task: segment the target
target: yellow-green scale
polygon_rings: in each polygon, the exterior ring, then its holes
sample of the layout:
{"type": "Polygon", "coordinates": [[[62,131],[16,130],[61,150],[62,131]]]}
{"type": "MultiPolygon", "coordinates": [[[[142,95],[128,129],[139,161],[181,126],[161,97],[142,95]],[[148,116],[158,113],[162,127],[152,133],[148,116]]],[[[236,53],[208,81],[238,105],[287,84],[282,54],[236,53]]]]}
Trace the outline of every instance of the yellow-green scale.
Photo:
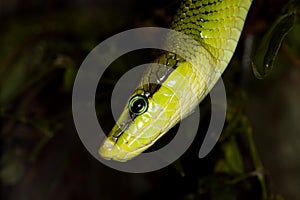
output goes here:
{"type": "MultiPolygon", "coordinates": [[[[170,27],[175,30],[186,34],[198,42],[200,46],[191,47],[184,43],[176,43],[178,41],[171,34],[166,40],[166,44],[175,42],[178,47],[188,47],[188,52],[184,52],[188,55],[189,62],[184,60],[180,59],[175,68],[162,83],[160,87],[148,98],[148,108],[146,112],[135,117],[126,129],[116,139],[115,135],[120,130],[119,126],[130,117],[129,108],[125,108],[118,121],[105,142],[99,150],[99,154],[104,158],[125,161],[136,156],[148,148],[183,118],[187,116],[203,99],[209,92],[220,77],[227,66],[236,48],[245,20],[246,16],[251,4],[251,0],[188,0],[183,2],[170,27]]],[[[145,74],[141,82],[140,89],[143,89],[150,77],[155,77],[159,69],[154,69],[145,74]]],[[[164,55],[157,59],[159,63],[165,64],[168,56],[164,55]]],[[[175,62],[176,59],[170,59],[170,62],[175,62]]],[[[136,95],[139,92],[135,91],[132,96],[136,95]]]]}

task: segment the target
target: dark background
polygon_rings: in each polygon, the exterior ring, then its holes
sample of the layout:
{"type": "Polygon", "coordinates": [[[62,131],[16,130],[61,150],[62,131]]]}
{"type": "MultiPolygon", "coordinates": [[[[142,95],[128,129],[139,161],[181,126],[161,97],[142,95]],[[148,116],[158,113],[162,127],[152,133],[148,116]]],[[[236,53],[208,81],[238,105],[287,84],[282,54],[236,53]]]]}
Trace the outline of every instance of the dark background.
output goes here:
{"type": "MultiPolygon", "coordinates": [[[[226,125],[219,144],[206,158],[199,160],[197,155],[209,117],[209,98],[200,105],[205,112],[201,116],[202,121],[197,139],[186,153],[174,164],[156,172],[141,174],[132,174],[120,172],[109,168],[100,163],[89,154],[78,137],[72,120],[71,101],[72,87],[75,75],[83,59],[95,46],[108,37],[125,30],[132,28],[147,26],[160,26],[167,27],[181,1],[135,0],[103,0],[99,1],[93,0],[48,0],[44,1],[32,0],[24,1],[16,0],[6,1],[0,0],[0,84],[1,175],[0,173],[2,199],[12,200],[41,199],[209,199],[262,199],[264,195],[271,199],[297,199],[300,195],[300,122],[300,62],[299,17],[292,30],[284,40],[271,75],[264,80],[257,80],[252,73],[249,61],[252,53],[258,53],[255,48],[264,34],[281,14],[286,0],[256,0],[252,6],[239,45],[232,61],[223,76],[225,83],[228,100],[228,107],[226,125]]],[[[114,122],[109,111],[110,93],[118,76],[141,61],[141,55],[137,53],[118,60],[100,83],[106,86],[108,90],[97,95],[97,109],[100,122],[108,132],[114,122]]]]}

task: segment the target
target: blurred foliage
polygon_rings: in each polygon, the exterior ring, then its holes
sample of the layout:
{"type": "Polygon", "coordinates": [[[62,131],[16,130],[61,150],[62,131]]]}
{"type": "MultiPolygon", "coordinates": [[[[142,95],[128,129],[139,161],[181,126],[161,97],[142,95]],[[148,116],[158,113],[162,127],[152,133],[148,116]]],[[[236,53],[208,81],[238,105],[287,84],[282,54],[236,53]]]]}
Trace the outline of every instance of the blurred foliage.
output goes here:
{"type": "Polygon", "coordinates": [[[282,14],[274,23],[269,30],[262,39],[261,43],[258,48],[252,62],[252,67],[254,75],[259,79],[263,79],[269,75],[273,67],[274,61],[275,60],[282,42],[282,41],[295,24],[295,19],[300,2],[296,0],[292,0],[285,5],[284,10],[282,14]],[[258,68],[258,64],[261,69],[259,73],[258,68]]]}
{"type": "MultiPolygon", "coordinates": [[[[72,122],[71,103],[71,95],[73,82],[80,64],[91,49],[106,38],[123,30],[139,26],[167,26],[180,1],[130,1],[126,2],[114,1],[73,1],[61,1],[49,0],[44,6],[34,0],[25,3],[12,1],[10,6],[14,5],[15,11],[9,6],[6,13],[0,13],[1,20],[0,43],[0,78],[1,160],[1,192],[4,199],[111,199],[112,196],[124,199],[219,199],[284,199],[272,189],[256,149],[252,129],[245,110],[247,99],[245,89],[248,79],[252,74],[247,73],[251,67],[249,58],[270,28],[285,14],[283,8],[286,2],[282,0],[270,1],[254,0],[239,47],[224,76],[228,99],[228,106],[226,124],[219,143],[206,159],[199,160],[197,154],[203,138],[200,130],[205,130],[209,116],[209,100],[207,99],[201,104],[203,123],[200,128],[197,140],[185,155],[171,166],[157,172],[137,176],[114,171],[103,166],[92,158],[86,151],[80,142],[72,122]],[[245,42],[250,38],[251,44],[245,42]]],[[[99,118],[108,120],[100,122],[109,130],[114,122],[109,110],[110,95],[113,85],[121,74],[132,67],[132,62],[139,63],[142,59],[136,56],[118,60],[106,73],[100,83],[108,89],[97,94],[99,118]]],[[[288,63],[300,68],[299,13],[295,11],[295,23],[286,38],[282,38],[282,45],[276,58],[270,79],[280,76],[282,67],[288,63]]]]}

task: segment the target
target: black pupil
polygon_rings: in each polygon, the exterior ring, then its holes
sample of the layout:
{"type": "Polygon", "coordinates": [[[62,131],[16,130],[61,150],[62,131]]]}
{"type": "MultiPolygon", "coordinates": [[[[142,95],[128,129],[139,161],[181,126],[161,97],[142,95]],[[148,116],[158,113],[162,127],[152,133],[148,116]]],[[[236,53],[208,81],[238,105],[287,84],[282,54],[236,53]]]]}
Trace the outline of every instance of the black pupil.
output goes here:
{"type": "Polygon", "coordinates": [[[137,99],[137,100],[133,102],[131,110],[133,110],[131,111],[135,113],[139,113],[144,109],[142,108],[146,105],[145,104],[144,100],[140,99],[137,99]]]}

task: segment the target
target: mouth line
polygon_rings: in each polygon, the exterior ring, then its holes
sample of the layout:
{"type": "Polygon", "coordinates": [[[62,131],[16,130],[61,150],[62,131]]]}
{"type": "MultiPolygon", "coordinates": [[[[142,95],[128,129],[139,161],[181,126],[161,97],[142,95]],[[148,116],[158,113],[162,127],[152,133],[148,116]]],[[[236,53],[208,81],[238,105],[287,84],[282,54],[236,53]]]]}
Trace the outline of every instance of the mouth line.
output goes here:
{"type": "Polygon", "coordinates": [[[117,122],[115,126],[115,127],[117,126],[116,130],[114,130],[115,128],[112,129],[112,131],[114,131],[111,136],[113,139],[114,137],[114,139],[117,143],[118,138],[126,131],[129,126],[133,121],[132,118],[131,120],[129,116],[129,119],[125,122],[121,123],[120,126],[117,122]]]}

